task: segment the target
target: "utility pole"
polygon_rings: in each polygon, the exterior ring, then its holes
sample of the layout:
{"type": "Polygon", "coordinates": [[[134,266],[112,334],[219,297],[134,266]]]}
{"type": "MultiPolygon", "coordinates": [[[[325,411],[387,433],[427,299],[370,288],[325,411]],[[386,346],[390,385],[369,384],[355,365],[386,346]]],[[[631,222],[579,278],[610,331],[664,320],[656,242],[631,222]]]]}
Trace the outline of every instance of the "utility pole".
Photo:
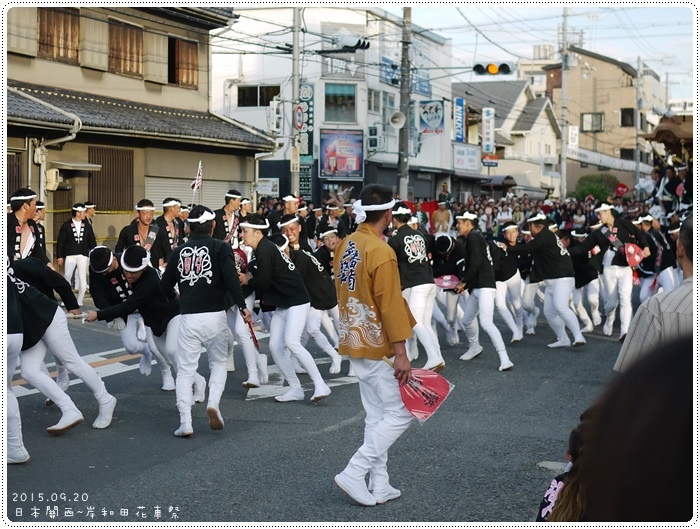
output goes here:
{"type": "MultiPolygon", "coordinates": [[[[293,61],[292,86],[292,103],[291,107],[293,112],[299,102],[300,78],[300,57],[299,44],[300,22],[300,7],[293,7],[293,44],[292,57],[293,61]]],[[[291,174],[291,193],[295,196],[299,196],[300,190],[299,165],[299,152],[297,143],[299,132],[294,125],[294,116],[292,116],[292,120],[291,150],[290,170],[291,174]]]]}
{"type": "Polygon", "coordinates": [[[399,179],[399,195],[402,200],[406,200],[408,196],[409,158],[409,144],[410,120],[408,119],[410,107],[410,78],[411,69],[409,52],[411,43],[411,7],[403,7],[403,22],[402,45],[400,101],[400,111],[406,118],[404,125],[399,131],[399,152],[398,157],[399,179]]]}
{"type": "Polygon", "coordinates": [[[636,102],[634,116],[635,140],[635,177],[636,191],[635,193],[638,199],[641,192],[639,188],[640,180],[640,165],[641,151],[640,136],[642,101],[642,61],[640,56],[638,56],[637,67],[636,90],[636,102]]]}
{"type": "Polygon", "coordinates": [[[564,199],[567,194],[567,167],[568,147],[567,84],[567,75],[569,55],[568,56],[567,25],[568,8],[564,6],[563,11],[562,42],[562,47],[561,54],[562,58],[561,77],[561,130],[562,128],[561,141],[560,170],[560,199],[564,199]]]}

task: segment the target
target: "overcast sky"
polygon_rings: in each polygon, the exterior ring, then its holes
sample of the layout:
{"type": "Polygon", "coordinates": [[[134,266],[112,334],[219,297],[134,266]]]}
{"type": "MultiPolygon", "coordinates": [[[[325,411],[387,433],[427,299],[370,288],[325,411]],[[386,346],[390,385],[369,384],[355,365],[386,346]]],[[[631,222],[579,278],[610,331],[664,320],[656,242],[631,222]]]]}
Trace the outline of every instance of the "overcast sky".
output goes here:
{"type": "MultiPolygon", "coordinates": [[[[664,84],[668,71],[671,99],[692,98],[694,94],[697,49],[696,42],[697,12],[689,7],[675,7],[671,4],[649,3],[650,7],[640,7],[622,3],[596,7],[591,4],[568,4],[568,41],[589,51],[625,62],[636,68],[638,56],[659,74],[664,84]]],[[[533,46],[541,44],[552,44],[557,50],[560,43],[564,9],[561,5],[545,6],[541,3],[511,5],[464,3],[452,4],[411,4],[413,23],[453,40],[453,67],[463,66],[470,67],[476,62],[487,60],[500,61],[532,58],[533,46]]],[[[403,5],[381,4],[382,8],[399,17],[403,17],[403,5]]],[[[470,73],[460,73],[455,80],[464,81],[473,80],[470,73]]]]}

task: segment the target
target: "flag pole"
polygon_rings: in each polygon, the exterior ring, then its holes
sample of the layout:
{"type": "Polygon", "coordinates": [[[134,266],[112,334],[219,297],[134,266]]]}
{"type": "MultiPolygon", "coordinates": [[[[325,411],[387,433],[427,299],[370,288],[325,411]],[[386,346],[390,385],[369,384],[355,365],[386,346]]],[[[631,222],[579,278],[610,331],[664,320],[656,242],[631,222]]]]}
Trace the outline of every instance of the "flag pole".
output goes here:
{"type": "Polygon", "coordinates": [[[200,202],[201,200],[201,194],[202,180],[203,178],[202,163],[200,159],[198,166],[197,174],[195,179],[192,183],[191,186],[193,190],[192,202],[193,206],[195,203],[195,199],[196,193],[199,188],[200,192],[200,202]]]}

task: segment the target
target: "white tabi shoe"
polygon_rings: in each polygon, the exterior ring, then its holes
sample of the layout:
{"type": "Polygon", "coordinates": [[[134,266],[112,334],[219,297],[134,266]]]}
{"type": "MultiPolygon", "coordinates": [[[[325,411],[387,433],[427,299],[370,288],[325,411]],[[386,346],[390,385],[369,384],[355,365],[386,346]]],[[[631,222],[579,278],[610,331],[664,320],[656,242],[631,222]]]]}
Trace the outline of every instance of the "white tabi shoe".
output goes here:
{"type": "Polygon", "coordinates": [[[77,408],[73,408],[63,413],[60,421],[54,425],[46,429],[49,434],[53,436],[58,436],[62,435],[84,421],[82,413],[77,408]]]}
{"type": "Polygon", "coordinates": [[[205,398],[206,390],[206,379],[202,376],[195,372],[194,377],[194,392],[193,394],[195,403],[200,403],[204,402],[205,398]]]}
{"type": "Polygon", "coordinates": [[[110,395],[110,397],[108,401],[99,405],[99,412],[97,417],[91,426],[96,429],[105,429],[111,424],[113,416],[113,412],[115,408],[117,401],[115,397],[110,395]]]}
{"type": "Polygon", "coordinates": [[[332,359],[331,368],[330,366],[329,373],[332,374],[339,374],[341,369],[342,357],[340,354],[336,353],[335,355],[331,357],[332,359]]]}
{"type": "Polygon", "coordinates": [[[17,448],[8,448],[7,463],[10,464],[19,464],[24,463],[30,459],[30,455],[24,446],[17,448]]]}
{"type": "Polygon", "coordinates": [[[377,504],[382,504],[388,501],[396,499],[401,496],[401,491],[395,488],[388,484],[387,487],[379,491],[375,490],[371,490],[371,493],[375,500],[377,504]]]}
{"type": "Polygon", "coordinates": [[[315,389],[314,393],[310,400],[311,403],[314,404],[327,397],[331,394],[331,390],[325,383],[323,385],[315,389]]]}
{"type": "Polygon", "coordinates": [[[174,435],[178,437],[189,437],[193,435],[193,429],[191,423],[181,423],[179,428],[174,432],[174,435]]]}
{"type": "Polygon", "coordinates": [[[170,370],[169,367],[167,371],[162,371],[162,384],[161,391],[175,391],[175,381],[170,370]]]}
{"type": "Polygon", "coordinates": [[[354,500],[361,505],[366,506],[374,506],[377,502],[374,496],[370,492],[365,484],[364,480],[356,480],[349,477],[344,471],[334,477],[336,484],[354,500]]]}
{"type": "Polygon", "coordinates": [[[567,339],[568,340],[559,340],[555,342],[548,344],[549,349],[550,348],[564,348],[569,347],[571,346],[571,342],[567,339]]]}
{"type": "Polygon", "coordinates": [[[480,355],[483,351],[483,347],[479,345],[477,346],[473,346],[468,349],[464,354],[459,357],[459,359],[464,361],[468,361],[480,355]]]}
{"type": "Polygon", "coordinates": [[[304,401],[304,394],[303,389],[299,388],[297,389],[291,389],[285,393],[281,395],[275,396],[275,401],[279,402],[283,402],[304,401]]]}
{"type": "Polygon", "coordinates": [[[210,429],[215,430],[224,430],[224,421],[220,411],[218,408],[210,406],[206,409],[209,419],[209,423],[210,429]]]}

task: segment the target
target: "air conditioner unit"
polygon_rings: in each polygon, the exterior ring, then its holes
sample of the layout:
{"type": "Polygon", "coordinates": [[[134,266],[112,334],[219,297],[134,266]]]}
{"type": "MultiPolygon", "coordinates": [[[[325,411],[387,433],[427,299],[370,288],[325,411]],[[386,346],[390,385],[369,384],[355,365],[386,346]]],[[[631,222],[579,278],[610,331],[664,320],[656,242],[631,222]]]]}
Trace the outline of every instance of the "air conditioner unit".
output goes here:
{"type": "Polygon", "coordinates": [[[383,127],[375,125],[368,127],[367,142],[367,147],[368,151],[379,151],[384,150],[384,138],[382,128],[383,127]]]}

